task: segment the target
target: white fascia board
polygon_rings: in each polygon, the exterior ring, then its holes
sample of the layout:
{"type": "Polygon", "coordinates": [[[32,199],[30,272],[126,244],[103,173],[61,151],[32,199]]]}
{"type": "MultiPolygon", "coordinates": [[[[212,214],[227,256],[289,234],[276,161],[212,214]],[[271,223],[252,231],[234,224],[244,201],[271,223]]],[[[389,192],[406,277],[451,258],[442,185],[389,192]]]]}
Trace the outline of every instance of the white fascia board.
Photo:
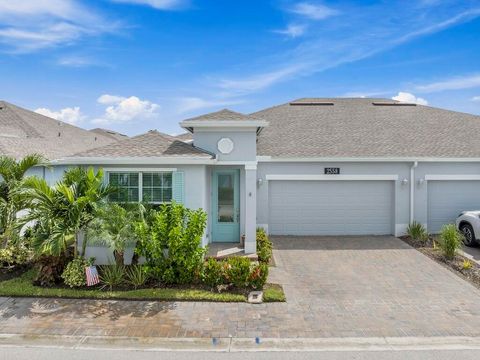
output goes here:
{"type": "Polygon", "coordinates": [[[240,128],[247,127],[265,127],[269,125],[268,121],[260,120],[239,120],[235,121],[229,120],[231,121],[225,120],[214,121],[206,120],[199,120],[197,121],[188,121],[180,122],[180,126],[183,128],[200,128],[223,127],[236,127],[240,128]]]}
{"type": "Polygon", "coordinates": [[[183,158],[175,157],[149,157],[127,158],[121,158],[85,157],[80,157],[78,158],[72,157],[70,158],[58,159],[50,162],[51,165],[120,165],[157,165],[170,164],[179,165],[183,164],[187,165],[191,164],[195,165],[196,164],[202,165],[215,164],[218,160],[210,158],[203,158],[187,157],[183,158]]]}
{"type": "Polygon", "coordinates": [[[133,167],[127,168],[123,167],[103,167],[103,171],[106,172],[173,172],[177,171],[177,168],[161,168],[153,167],[149,168],[145,167],[133,167]]]}
{"type": "Polygon", "coordinates": [[[422,158],[404,157],[406,158],[390,157],[392,158],[384,157],[337,157],[339,158],[331,157],[317,157],[287,158],[264,156],[257,156],[257,161],[260,162],[480,162],[480,158],[430,158],[428,157],[422,158]]]}
{"type": "Polygon", "coordinates": [[[392,181],[398,180],[398,175],[333,175],[322,175],[300,174],[290,174],[280,175],[273,174],[269,175],[266,175],[266,180],[270,181],[271,180],[290,180],[319,181],[387,181],[385,180],[392,181]]]}
{"type": "Polygon", "coordinates": [[[135,158],[102,158],[94,157],[86,158],[88,157],[77,158],[71,157],[73,158],[58,159],[51,162],[50,165],[103,165],[134,165],[138,166],[145,165],[220,165],[256,166],[258,161],[233,161],[203,158],[173,158],[161,157],[157,158],[153,157],[135,158]]]}
{"type": "Polygon", "coordinates": [[[456,175],[443,175],[427,174],[429,175],[425,175],[425,180],[448,181],[455,181],[455,180],[459,181],[480,180],[480,175],[468,174],[464,175],[460,174],[456,175]]]}

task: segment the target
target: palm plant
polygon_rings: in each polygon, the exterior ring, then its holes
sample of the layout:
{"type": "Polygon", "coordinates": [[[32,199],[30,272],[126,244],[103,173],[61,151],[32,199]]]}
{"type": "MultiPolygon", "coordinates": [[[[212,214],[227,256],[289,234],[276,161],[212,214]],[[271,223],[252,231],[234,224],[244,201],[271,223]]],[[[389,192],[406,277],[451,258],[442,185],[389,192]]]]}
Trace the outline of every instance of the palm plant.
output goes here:
{"type": "Polygon", "coordinates": [[[25,191],[24,196],[29,200],[29,214],[24,218],[24,222],[35,221],[37,225],[33,246],[44,254],[59,256],[63,253],[67,254],[68,248],[73,244],[75,257],[78,256],[79,233],[95,218],[100,202],[108,196],[112,190],[109,186],[104,184],[102,169],[95,173],[93,169],[73,168],[65,173],[63,179],[51,188],[44,179],[34,178],[25,179],[24,183],[25,191]]]}
{"type": "Polygon", "coordinates": [[[124,255],[125,249],[128,243],[133,243],[135,239],[135,224],[142,213],[142,205],[138,203],[137,207],[128,209],[116,203],[108,203],[98,210],[96,219],[91,223],[87,230],[87,240],[97,240],[104,241],[112,248],[117,265],[124,265],[124,255]]]}
{"type": "Polygon", "coordinates": [[[32,154],[26,156],[19,161],[9,156],[0,156],[0,227],[1,247],[5,248],[10,240],[16,236],[17,213],[26,208],[26,200],[23,196],[18,196],[23,186],[23,181],[28,170],[36,166],[46,164],[46,159],[42,156],[38,154],[32,154]]]}

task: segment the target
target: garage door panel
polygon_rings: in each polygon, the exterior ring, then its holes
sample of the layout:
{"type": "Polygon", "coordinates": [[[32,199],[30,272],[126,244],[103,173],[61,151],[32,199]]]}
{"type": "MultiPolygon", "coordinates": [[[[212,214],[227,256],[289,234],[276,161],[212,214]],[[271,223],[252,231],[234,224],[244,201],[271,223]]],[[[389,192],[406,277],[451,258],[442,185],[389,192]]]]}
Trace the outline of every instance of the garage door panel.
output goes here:
{"type": "Polygon", "coordinates": [[[476,210],[480,209],[480,181],[428,181],[428,230],[432,233],[438,233],[443,225],[455,222],[456,218],[461,211],[470,210],[476,210]]]}
{"type": "Polygon", "coordinates": [[[269,217],[269,228],[271,233],[275,235],[341,235],[388,234],[392,233],[393,207],[393,183],[388,181],[270,181],[269,217]]]}

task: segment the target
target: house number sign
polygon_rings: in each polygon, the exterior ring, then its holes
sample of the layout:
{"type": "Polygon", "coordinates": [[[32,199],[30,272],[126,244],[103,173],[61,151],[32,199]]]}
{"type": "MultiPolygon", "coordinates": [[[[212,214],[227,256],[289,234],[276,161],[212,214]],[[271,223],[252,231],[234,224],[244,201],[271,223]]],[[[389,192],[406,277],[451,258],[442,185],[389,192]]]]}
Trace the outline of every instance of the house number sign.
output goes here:
{"type": "Polygon", "coordinates": [[[336,175],[340,174],[340,168],[332,167],[328,167],[324,168],[324,174],[329,175],[336,175]]]}

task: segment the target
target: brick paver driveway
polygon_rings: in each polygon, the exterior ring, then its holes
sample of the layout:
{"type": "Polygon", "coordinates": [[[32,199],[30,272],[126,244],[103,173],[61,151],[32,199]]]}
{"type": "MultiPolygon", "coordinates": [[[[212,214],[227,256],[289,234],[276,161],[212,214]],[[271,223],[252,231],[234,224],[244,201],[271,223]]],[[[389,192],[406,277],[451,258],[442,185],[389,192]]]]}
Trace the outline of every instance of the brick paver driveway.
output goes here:
{"type": "Polygon", "coordinates": [[[480,291],[394,237],[344,237],[312,238],[274,237],[277,267],[271,270],[271,281],[283,283],[288,299],[287,303],[253,305],[234,303],[229,304],[189,302],[137,302],[115,301],[58,300],[60,309],[52,313],[42,313],[43,305],[51,304],[53,300],[0,298],[0,333],[130,336],[191,337],[255,337],[332,337],[423,336],[480,336],[480,291]]]}

